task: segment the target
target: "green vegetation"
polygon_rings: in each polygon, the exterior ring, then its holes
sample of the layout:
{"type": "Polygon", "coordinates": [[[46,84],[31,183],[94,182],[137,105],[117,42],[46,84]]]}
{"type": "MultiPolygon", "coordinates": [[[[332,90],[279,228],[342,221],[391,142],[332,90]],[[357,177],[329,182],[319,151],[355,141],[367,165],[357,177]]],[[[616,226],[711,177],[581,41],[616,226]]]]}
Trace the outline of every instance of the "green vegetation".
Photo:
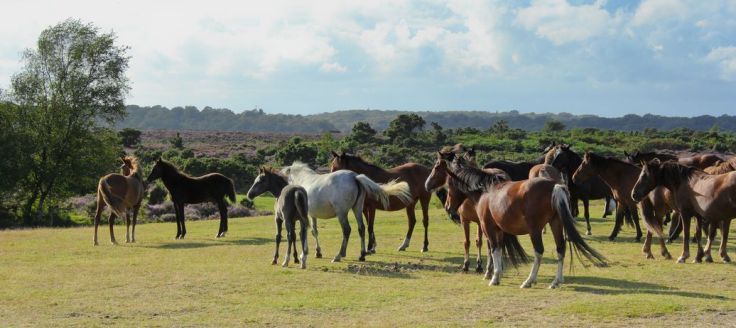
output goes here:
{"type": "MultiPolygon", "coordinates": [[[[610,220],[593,219],[592,245],[609,259],[610,268],[583,268],[576,258],[574,275],[565,267],[566,281],[559,290],[547,290],[555,272],[549,233],[544,236],[547,247],[538,282],[530,291],[517,288],[528,275],[530,265],[507,271],[500,286],[491,287],[476,274],[458,272],[462,262],[462,229],[445,218],[440,208],[430,212],[430,252],[422,254],[416,240],[405,253],[396,251],[407,226],[404,212],[377,212],[376,229],[379,253],[369,256],[366,262],[357,262],[358,238],[354,228],[344,263],[329,263],[342,238],[336,220],[319,220],[320,238],[326,257],[314,259],[314,239],[309,235],[310,253],[307,270],[272,265],[274,225],[272,216],[230,220],[230,232],[223,240],[211,237],[218,221],[187,222],[188,234],[185,240],[173,240],[175,229],[173,222],[139,225],[136,244],[109,245],[106,227],[101,228],[101,247],[92,247],[92,228],[12,230],[0,231],[0,279],[4,282],[0,292],[0,315],[4,326],[312,326],[643,326],[720,326],[736,317],[736,282],[733,278],[733,264],[679,264],[659,258],[646,261],[633,237],[632,229],[625,228],[616,243],[605,239],[612,226],[610,220]]],[[[669,246],[672,254],[680,253],[681,243],[669,246]]],[[[520,238],[528,253],[532,249],[527,237],[520,238]]],[[[598,201],[592,211],[596,215],[603,211],[598,201]]],[[[124,230],[116,227],[119,240],[124,230]]],[[[729,252],[736,251],[731,242],[729,252]]]]}

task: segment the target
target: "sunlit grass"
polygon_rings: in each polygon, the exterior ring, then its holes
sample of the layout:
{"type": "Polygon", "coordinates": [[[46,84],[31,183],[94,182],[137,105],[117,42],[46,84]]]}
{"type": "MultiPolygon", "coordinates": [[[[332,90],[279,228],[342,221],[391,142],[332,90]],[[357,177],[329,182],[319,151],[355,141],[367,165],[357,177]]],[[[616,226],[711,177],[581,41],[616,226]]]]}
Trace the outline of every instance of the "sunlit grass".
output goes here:
{"type": "MultiPolygon", "coordinates": [[[[462,231],[438,209],[431,210],[429,253],[420,253],[423,231],[421,221],[417,224],[410,248],[405,252],[395,251],[406,231],[405,212],[379,212],[376,222],[378,253],[358,263],[359,239],[354,220],[347,256],[343,263],[329,263],[338,250],[341,236],[337,220],[319,220],[324,259],[314,259],[314,239],[309,235],[310,254],[306,271],[293,264],[288,268],[272,265],[274,226],[272,216],[231,219],[228,236],[219,240],[212,237],[218,229],[217,220],[188,222],[187,240],[173,240],[176,231],[174,223],[139,224],[136,244],[110,245],[107,227],[100,227],[100,246],[93,248],[91,227],[0,231],[0,326],[242,326],[246,325],[293,326],[489,326],[627,326],[692,326],[704,324],[720,325],[732,322],[736,316],[736,266],[717,262],[712,264],[677,264],[672,260],[645,260],[639,243],[633,242],[632,228],[625,228],[615,243],[605,239],[612,228],[610,220],[594,219],[590,244],[609,258],[610,268],[583,268],[577,259],[573,274],[565,266],[566,281],[559,290],[547,290],[555,269],[551,234],[545,235],[546,256],[540,270],[539,283],[528,291],[517,288],[528,275],[529,266],[508,270],[498,287],[489,287],[479,274],[459,272],[462,261],[462,231]]],[[[255,200],[258,209],[272,210],[273,198],[260,197],[255,200]]],[[[674,243],[669,250],[677,257],[681,251],[681,243],[674,243]]],[[[528,253],[533,251],[527,237],[520,238],[528,253]]],[[[124,229],[116,227],[118,241],[124,240],[124,229]]],[[[591,210],[595,217],[601,213],[600,205],[591,210]]]]}

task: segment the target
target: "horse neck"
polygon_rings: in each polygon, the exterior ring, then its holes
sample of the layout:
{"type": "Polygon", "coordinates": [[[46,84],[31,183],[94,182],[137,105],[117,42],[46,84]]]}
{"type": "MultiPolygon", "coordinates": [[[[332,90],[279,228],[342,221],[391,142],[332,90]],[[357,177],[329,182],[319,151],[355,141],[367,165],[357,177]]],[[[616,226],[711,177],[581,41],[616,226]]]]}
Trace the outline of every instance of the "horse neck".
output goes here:
{"type": "Polygon", "coordinates": [[[274,183],[269,183],[269,190],[276,198],[280,197],[280,195],[284,187],[288,185],[288,183],[287,179],[277,174],[273,173],[272,172],[272,177],[271,181],[274,183]]]}
{"type": "Polygon", "coordinates": [[[176,168],[172,167],[167,167],[164,171],[161,177],[161,178],[165,185],[169,186],[170,185],[175,185],[186,178],[186,176],[179,172],[176,168]]]}
{"type": "Polygon", "coordinates": [[[351,161],[351,169],[355,172],[360,174],[364,174],[370,178],[374,180],[381,180],[382,178],[391,179],[390,174],[384,169],[372,164],[367,163],[361,160],[356,159],[351,161]]]}
{"type": "Polygon", "coordinates": [[[595,170],[602,179],[612,188],[622,185],[625,182],[631,180],[635,181],[642,170],[632,164],[607,159],[606,167],[594,167],[595,170]]]}

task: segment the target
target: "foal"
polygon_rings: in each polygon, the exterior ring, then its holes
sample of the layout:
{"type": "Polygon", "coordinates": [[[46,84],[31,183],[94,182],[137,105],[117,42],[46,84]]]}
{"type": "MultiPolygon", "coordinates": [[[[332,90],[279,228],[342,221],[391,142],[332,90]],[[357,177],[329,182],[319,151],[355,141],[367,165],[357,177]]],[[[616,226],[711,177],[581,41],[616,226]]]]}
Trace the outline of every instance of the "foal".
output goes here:
{"type": "Polygon", "coordinates": [[[124,174],[108,174],[100,179],[97,188],[97,208],[94,220],[95,227],[94,232],[94,246],[98,245],[98,228],[102,212],[106,206],[110,207],[111,212],[109,217],[110,237],[112,244],[117,244],[113,229],[115,217],[125,217],[126,221],[126,242],[129,243],[135,242],[135,228],[138,214],[144,194],[144,188],[142,174],[136,158],[132,156],[120,157],[123,162],[122,170],[124,174]],[[127,212],[132,209],[133,211],[133,228],[132,235],[129,235],[130,220],[127,212]]]}
{"type": "Polygon", "coordinates": [[[283,222],[286,226],[287,236],[287,252],[282,266],[287,267],[288,265],[293,244],[294,262],[298,264],[300,259],[297,256],[295,226],[298,220],[301,226],[300,234],[300,238],[302,245],[301,264],[301,268],[305,270],[308,251],[308,244],[306,235],[308,224],[308,203],[307,192],[303,187],[294,185],[289,185],[286,177],[281,175],[273,170],[261,167],[258,175],[254,181],[247,194],[248,199],[253,199],[267,191],[274,195],[277,199],[274,208],[277,231],[276,238],[276,247],[272,264],[276,264],[279,256],[279,246],[282,237],[281,232],[283,222]]]}
{"type": "Polygon", "coordinates": [[[175,208],[177,225],[177,232],[176,239],[183,239],[186,233],[184,210],[185,204],[194,204],[206,202],[212,202],[217,204],[220,215],[220,224],[217,238],[224,237],[228,229],[227,220],[227,207],[226,196],[233,204],[236,200],[234,185],[232,180],[219,173],[212,173],[197,177],[191,177],[182,173],[172,164],[159,158],[156,162],[147,180],[150,183],[160,178],[163,182],[168,191],[175,208]]]}

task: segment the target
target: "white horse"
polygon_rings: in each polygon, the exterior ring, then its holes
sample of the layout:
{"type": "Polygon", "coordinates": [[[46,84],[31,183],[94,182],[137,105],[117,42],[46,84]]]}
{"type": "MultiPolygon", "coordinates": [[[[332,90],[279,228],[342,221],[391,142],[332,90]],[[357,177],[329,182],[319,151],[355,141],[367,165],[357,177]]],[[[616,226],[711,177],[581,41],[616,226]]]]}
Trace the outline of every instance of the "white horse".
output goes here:
{"type": "Polygon", "coordinates": [[[351,230],[348,220],[348,213],[351,208],[357,221],[361,243],[361,252],[359,260],[364,261],[366,253],[365,236],[365,227],[362,215],[364,203],[366,195],[382,203],[386,207],[390,196],[395,196],[407,205],[413,200],[410,189],[406,182],[391,182],[387,184],[377,184],[366,176],[347,170],[341,170],[327,174],[318,174],[302,162],[295,162],[290,166],[284,167],[281,172],[288,177],[290,184],[301,185],[307,191],[308,205],[308,213],[311,218],[312,228],[312,233],[316,241],[316,257],[321,258],[321,248],[319,243],[316,219],[320,218],[324,219],[338,217],[343,233],[343,239],[340,251],[332,261],[339,262],[346,254],[346,249],[351,230]]]}

